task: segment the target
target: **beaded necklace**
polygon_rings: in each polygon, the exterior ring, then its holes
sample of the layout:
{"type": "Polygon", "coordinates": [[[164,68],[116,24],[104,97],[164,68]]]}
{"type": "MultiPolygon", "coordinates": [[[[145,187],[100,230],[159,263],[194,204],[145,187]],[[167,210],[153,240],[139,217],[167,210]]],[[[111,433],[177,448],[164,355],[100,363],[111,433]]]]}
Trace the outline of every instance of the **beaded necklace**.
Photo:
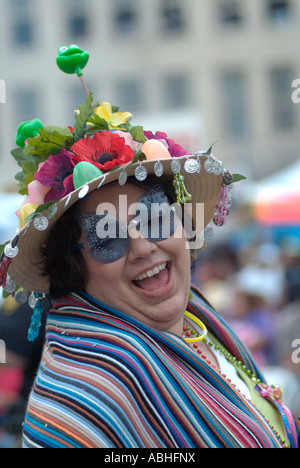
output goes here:
{"type": "MultiPolygon", "coordinates": [[[[212,363],[198,346],[198,342],[202,341],[210,347],[223,354],[228,361],[232,363],[234,367],[239,368],[252,380],[253,384],[256,384],[256,389],[260,391],[261,396],[270,400],[275,400],[279,408],[280,413],[282,414],[282,408],[279,407],[279,400],[277,397],[278,388],[274,386],[270,387],[263,385],[249,369],[239,361],[230,353],[220,346],[215,344],[207,339],[208,330],[203,322],[195,316],[187,311],[183,314],[195,324],[193,328],[191,328],[191,324],[189,323],[184,324],[182,337],[186,343],[192,343],[194,349],[199,355],[199,356],[215,369],[219,374],[222,371],[212,363]],[[203,333],[201,335],[196,329],[195,325],[199,326],[203,333]],[[270,396],[275,393],[276,399],[270,396]]],[[[256,407],[256,409],[266,421],[282,444],[283,448],[291,447],[289,438],[286,440],[280,437],[280,436],[276,430],[259,410],[256,407]]],[[[236,388],[236,385],[224,373],[222,375],[232,387],[236,388]]],[[[255,407],[254,403],[244,395],[242,396],[255,407]]],[[[284,420],[285,430],[288,426],[284,420]]],[[[240,390],[236,389],[239,393],[240,390]]]]}
{"type": "Polygon", "coordinates": [[[203,332],[202,336],[198,333],[193,328],[192,331],[189,325],[185,325],[183,328],[183,332],[182,337],[187,343],[195,343],[204,340],[206,337],[208,332],[206,327],[201,320],[194,316],[194,315],[187,311],[185,311],[185,316],[189,318],[198,325],[203,332]]]}

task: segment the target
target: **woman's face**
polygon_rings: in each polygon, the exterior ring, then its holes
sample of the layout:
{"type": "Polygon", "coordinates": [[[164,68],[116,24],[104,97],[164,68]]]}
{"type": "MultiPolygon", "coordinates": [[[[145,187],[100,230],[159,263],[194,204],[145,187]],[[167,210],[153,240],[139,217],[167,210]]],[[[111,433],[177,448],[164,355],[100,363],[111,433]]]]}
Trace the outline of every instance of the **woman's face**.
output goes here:
{"type": "MultiPolygon", "coordinates": [[[[134,239],[129,235],[129,248],[123,257],[111,263],[101,263],[90,256],[89,249],[83,250],[88,273],[86,291],[97,300],[130,316],[151,327],[164,331],[168,331],[181,335],[182,331],[183,315],[188,302],[190,287],[190,251],[187,247],[187,240],[182,225],[178,222],[175,235],[158,242],[151,242],[135,231],[134,239]]],[[[122,187],[117,184],[111,184],[103,187],[98,191],[94,191],[87,197],[81,210],[100,214],[99,204],[108,203],[115,205],[116,216],[123,225],[127,223],[136,216],[129,216],[127,212],[119,210],[120,195],[127,195],[127,206],[139,201],[144,192],[141,188],[129,183],[122,187]]],[[[79,242],[88,242],[83,231],[79,242]]]]}

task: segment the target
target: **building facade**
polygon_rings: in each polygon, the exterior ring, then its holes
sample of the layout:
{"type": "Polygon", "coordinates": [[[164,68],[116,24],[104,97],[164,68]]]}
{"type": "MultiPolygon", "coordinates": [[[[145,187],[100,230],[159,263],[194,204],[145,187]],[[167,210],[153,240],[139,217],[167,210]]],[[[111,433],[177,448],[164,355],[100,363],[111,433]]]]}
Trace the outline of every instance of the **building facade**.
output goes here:
{"type": "Polygon", "coordinates": [[[300,142],[300,105],[292,101],[292,83],[300,77],[300,61],[298,57],[298,45],[300,41],[300,3],[292,0],[0,0],[0,78],[1,82],[0,123],[0,189],[14,189],[10,182],[18,168],[10,155],[17,127],[22,121],[40,118],[45,125],[70,126],[73,122],[72,112],[85,100],[85,94],[77,77],[65,75],[57,68],[55,60],[58,47],[74,43],[89,51],[91,58],[84,71],[85,80],[97,99],[110,102],[134,114],[134,122],[152,130],[165,130],[189,151],[207,149],[215,140],[214,153],[228,167],[246,174],[250,178],[257,179],[278,170],[299,158],[300,142]]]}

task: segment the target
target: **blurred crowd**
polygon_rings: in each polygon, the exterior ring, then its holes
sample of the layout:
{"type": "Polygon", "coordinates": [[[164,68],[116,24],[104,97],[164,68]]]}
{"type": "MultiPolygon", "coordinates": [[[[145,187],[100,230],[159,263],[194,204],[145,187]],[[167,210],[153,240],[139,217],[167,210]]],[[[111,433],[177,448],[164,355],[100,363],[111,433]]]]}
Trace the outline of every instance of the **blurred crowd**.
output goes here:
{"type": "MultiPolygon", "coordinates": [[[[269,383],[281,386],[285,397],[285,402],[296,416],[300,416],[300,363],[293,362],[293,342],[298,339],[300,348],[300,239],[296,237],[284,238],[279,245],[270,243],[254,244],[239,248],[232,248],[229,243],[212,246],[202,253],[193,268],[193,283],[197,285],[217,311],[225,318],[247,346],[262,369],[269,383]]],[[[0,448],[20,447],[22,426],[27,400],[39,361],[43,344],[45,317],[39,338],[33,343],[28,342],[27,335],[32,312],[27,303],[19,307],[11,297],[3,303],[0,312],[0,337],[6,343],[6,365],[0,365],[0,448]]],[[[298,355],[300,361],[300,349],[298,355]]]]}
{"type": "Polygon", "coordinates": [[[290,407],[296,416],[300,416],[300,238],[291,236],[282,237],[280,244],[266,243],[254,244],[238,249],[234,249],[227,244],[218,245],[204,253],[196,265],[193,275],[193,281],[206,296],[212,305],[227,321],[246,345],[263,371],[269,383],[278,385],[282,388],[286,405],[290,407]],[[293,346],[298,346],[299,353],[293,346]]]}

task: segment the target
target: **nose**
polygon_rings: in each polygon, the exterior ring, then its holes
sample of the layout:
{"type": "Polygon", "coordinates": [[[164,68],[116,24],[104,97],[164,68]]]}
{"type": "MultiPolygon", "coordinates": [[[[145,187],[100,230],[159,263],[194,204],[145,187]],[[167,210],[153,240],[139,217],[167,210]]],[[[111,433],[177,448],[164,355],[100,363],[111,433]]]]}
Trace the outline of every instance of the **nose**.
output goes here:
{"type": "Polygon", "coordinates": [[[135,229],[134,232],[131,232],[131,226],[128,230],[130,238],[130,247],[128,253],[128,261],[134,263],[142,259],[144,259],[153,254],[157,250],[157,246],[154,242],[150,242],[149,240],[142,236],[142,234],[135,229]]]}

